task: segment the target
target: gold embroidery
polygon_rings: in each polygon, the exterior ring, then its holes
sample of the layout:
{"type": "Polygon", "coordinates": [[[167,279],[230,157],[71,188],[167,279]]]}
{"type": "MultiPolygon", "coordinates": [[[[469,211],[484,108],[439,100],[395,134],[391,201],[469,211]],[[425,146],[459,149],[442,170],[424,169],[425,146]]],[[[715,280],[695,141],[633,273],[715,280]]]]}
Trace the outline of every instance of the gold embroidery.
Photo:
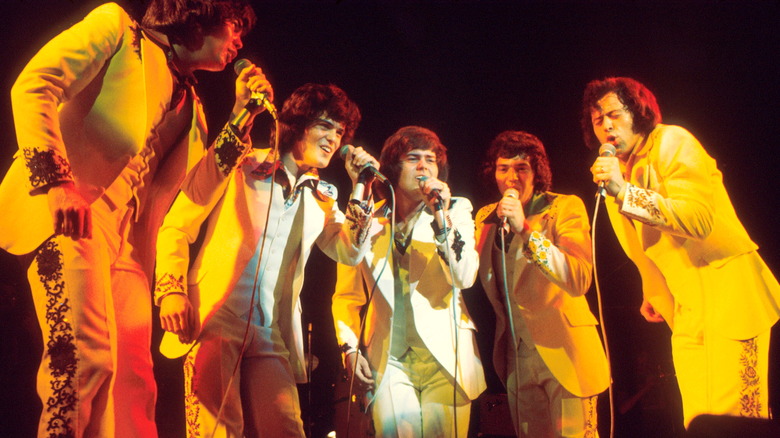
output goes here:
{"type": "Polygon", "coordinates": [[[181,274],[177,279],[173,274],[169,273],[165,273],[157,282],[155,286],[155,290],[154,295],[159,298],[166,294],[174,292],[185,292],[184,279],[181,274]]]}
{"type": "Polygon", "coordinates": [[[743,367],[740,371],[740,377],[742,381],[742,387],[740,391],[740,397],[741,409],[740,416],[747,417],[759,418],[761,413],[760,382],[759,377],[756,369],[758,360],[758,353],[755,338],[742,341],[743,349],[740,357],[740,361],[743,367]]]}
{"type": "Polygon", "coordinates": [[[552,245],[553,244],[538,231],[534,231],[529,238],[524,254],[528,258],[548,276],[554,276],[552,269],[550,253],[552,245]]]}
{"type": "Polygon", "coordinates": [[[597,424],[597,417],[596,406],[597,396],[588,397],[588,398],[582,401],[586,405],[584,409],[584,416],[585,414],[584,423],[584,438],[594,438],[598,437],[597,424]]]}
{"type": "Polygon", "coordinates": [[[642,209],[651,217],[658,220],[661,220],[661,213],[653,201],[653,196],[651,191],[631,185],[629,185],[626,195],[625,201],[631,208],[642,209]]]}
{"type": "Polygon", "coordinates": [[[185,358],[183,369],[184,370],[185,390],[184,403],[185,401],[185,419],[188,438],[196,437],[200,437],[200,431],[199,412],[200,406],[198,398],[196,394],[195,385],[195,369],[194,364],[196,355],[195,351],[191,351],[185,358]]]}

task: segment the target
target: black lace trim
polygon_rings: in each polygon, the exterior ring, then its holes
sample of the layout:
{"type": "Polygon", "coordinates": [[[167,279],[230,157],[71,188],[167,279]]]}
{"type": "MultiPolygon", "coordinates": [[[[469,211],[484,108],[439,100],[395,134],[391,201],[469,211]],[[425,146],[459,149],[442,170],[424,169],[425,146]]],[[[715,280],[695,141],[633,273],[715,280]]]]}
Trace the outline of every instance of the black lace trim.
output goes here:
{"type": "Polygon", "coordinates": [[[49,328],[49,333],[45,348],[49,361],[51,396],[45,401],[43,417],[47,418],[46,427],[49,437],[74,437],[73,418],[78,397],[74,384],[77,367],[76,349],[73,328],[68,317],[71,307],[68,299],[65,295],[65,285],[62,274],[62,254],[56,243],[50,239],[43,244],[36,257],[38,267],[37,272],[46,292],[46,322],[49,328]]]}
{"type": "Polygon", "coordinates": [[[236,167],[239,161],[243,156],[247,148],[245,144],[241,142],[236,133],[229,127],[220,131],[215,143],[215,153],[217,164],[221,172],[226,176],[236,167]]]}
{"type": "Polygon", "coordinates": [[[33,188],[39,188],[50,184],[54,182],[73,179],[72,172],[69,164],[64,157],[58,155],[52,150],[45,150],[41,151],[36,148],[24,148],[23,153],[28,170],[30,174],[30,183],[33,188]]]}

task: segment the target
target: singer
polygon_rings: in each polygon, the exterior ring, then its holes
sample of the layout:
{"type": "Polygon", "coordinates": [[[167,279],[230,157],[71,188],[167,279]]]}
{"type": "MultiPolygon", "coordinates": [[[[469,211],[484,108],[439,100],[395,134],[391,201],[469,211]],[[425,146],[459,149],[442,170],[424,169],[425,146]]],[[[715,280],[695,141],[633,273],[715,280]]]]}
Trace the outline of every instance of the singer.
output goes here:
{"type": "MultiPolygon", "coordinates": [[[[222,71],[242,46],[242,37],[253,27],[256,17],[248,3],[242,0],[190,1],[184,10],[174,0],[151,0],[140,24],[113,2],[95,8],[79,22],[54,37],[33,56],[15,82],[11,93],[19,150],[0,187],[0,201],[8,211],[0,221],[0,246],[12,253],[32,257],[28,275],[45,347],[38,373],[37,390],[44,407],[38,426],[38,436],[99,437],[129,436],[157,437],[154,415],[156,391],[151,354],[152,309],[149,298],[154,262],[154,246],[160,224],[188,169],[203,157],[207,135],[200,101],[195,93],[193,73],[198,70],[222,71]]],[[[251,92],[247,76],[236,79],[236,109],[245,106],[251,92]]],[[[253,74],[253,89],[270,88],[261,74],[253,74]]],[[[241,143],[229,133],[216,139],[218,148],[222,142],[241,143]]]]}
{"type": "Polygon", "coordinates": [[[550,192],[552,176],[544,146],[537,137],[523,131],[504,131],[493,140],[484,161],[482,175],[486,183],[505,195],[500,201],[482,207],[477,214],[476,224],[477,246],[480,256],[479,278],[497,316],[493,355],[496,372],[506,386],[512,420],[518,437],[553,437],[598,436],[596,398],[609,385],[609,371],[605,353],[596,329],[597,321],[589,308],[585,295],[590,286],[592,262],[588,216],[581,200],[575,196],[550,192]],[[505,232],[505,265],[501,260],[501,232],[505,232]],[[506,195],[513,190],[520,194],[514,198],[506,195]],[[508,230],[502,231],[501,223],[506,223],[508,230]],[[511,322],[507,311],[511,308],[511,322]],[[506,295],[511,303],[506,305],[506,295]]]}
{"type": "Polygon", "coordinates": [[[380,156],[381,167],[395,189],[396,211],[392,212],[387,190],[377,185],[385,199],[377,205],[368,237],[373,246],[356,268],[339,265],[337,283],[332,305],[337,338],[345,357],[345,366],[351,375],[357,359],[356,387],[368,393],[376,437],[467,437],[471,402],[486,388],[474,336],[474,326],[460,299],[460,290],[471,286],[475,280],[478,262],[473,239],[474,226],[471,203],[465,198],[451,197],[447,181],[447,150],[434,132],[418,126],[407,126],[400,129],[386,140],[380,156]],[[436,212],[438,201],[444,204],[444,223],[436,212]],[[391,242],[391,217],[394,213],[398,222],[391,242]],[[365,332],[360,339],[360,320],[365,311],[365,332]],[[422,184],[418,177],[427,177],[422,184]]]}
{"type": "MultiPolygon", "coordinates": [[[[361,118],[358,107],[341,89],[332,85],[307,84],[298,88],[285,102],[279,115],[280,131],[279,157],[270,149],[248,150],[226,174],[209,159],[199,164],[212,170],[191,174],[164,221],[157,246],[157,280],[154,299],[160,306],[161,324],[166,331],[160,349],[168,357],[184,356],[186,418],[189,437],[264,436],[304,437],[296,384],[307,381],[299,296],[307,257],[315,243],[332,259],[354,265],[368,248],[364,238],[371,211],[367,204],[351,204],[346,217],[338,208],[336,187],[318,178],[318,169],[326,167],[343,140],[350,140],[361,118]],[[210,196],[206,203],[194,202],[187,193],[193,183],[210,196]],[[202,242],[190,262],[191,243],[201,238],[202,242]]],[[[378,162],[359,147],[351,152],[345,166],[354,184],[362,165],[378,162]]]]}
{"type": "Polygon", "coordinates": [[[682,127],[661,124],[661,113],[654,96],[644,85],[630,78],[613,77],[589,82],[584,93],[581,124],[586,144],[592,148],[604,143],[613,143],[617,152],[615,157],[598,157],[590,169],[595,183],[604,182],[608,196],[605,203],[613,228],[626,254],[636,265],[642,278],[643,298],[640,313],[650,322],[666,321],[672,331],[672,354],[682,398],[685,426],[698,414],[724,414],[751,417],[767,417],[769,331],[780,315],[780,286],[757,252],[757,248],[738,219],[722,181],[722,175],[715,162],[693,135],[682,127]]]}

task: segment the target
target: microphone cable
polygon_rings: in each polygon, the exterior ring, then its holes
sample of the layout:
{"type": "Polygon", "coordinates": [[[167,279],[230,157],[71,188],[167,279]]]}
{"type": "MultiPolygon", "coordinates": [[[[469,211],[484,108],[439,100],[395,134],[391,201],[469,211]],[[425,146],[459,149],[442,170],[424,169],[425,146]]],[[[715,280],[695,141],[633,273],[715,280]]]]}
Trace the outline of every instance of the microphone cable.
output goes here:
{"type": "MultiPolygon", "coordinates": [[[[459,327],[458,312],[459,294],[458,290],[455,286],[454,268],[452,266],[452,258],[450,245],[448,244],[447,237],[450,231],[443,208],[439,210],[441,216],[442,226],[442,230],[445,236],[447,264],[450,274],[452,296],[451,301],[453,319],[454,337],[454,354],[453,385],[453,417],[455,438],[458,438],[457,405],[458,377],[459,353],[459,327]]],[[[444,203],[440,198],[438,203],[444,203]]]]}
{"type": "MultiPolygon", "coordinates": [[[[508,320],[512,343],[512,348],[515,379],[515,398],[519,397],[519,355],[517,337],[515,329],[512,300],[510,302],[510,296],[507,276],[506,259],[506,241],[505,237],[507,233],[504,228],[501,222],[497,230],[500,235],[501,269],[504,298],[508,320]]],[[[519,422],[519,403],[515,402],[515,419],[519,422]]]]}
{"type": "Polygon", "coordinates": [[[279,156],[279,121],[277,117],[273,117],[274,123],[274,144],[269,154],[272,158],[272,169],[270,177],[270,193],[268,205],[266,211],[266,217],[254,277],[248,315],[240,351],[225,389],[217,414],[213,431],[210,437],[214,437],[221,421],[222,416],[228,397],[230,389],[247,347],[248,336],[255,306],[255,296],[257,292],[257,287],[262,277],[260,273],[265,271],[265,264],[268,260],[263,260],[263,253],[266,241],[269,219],[274,196],[274,185],[276,172],[278,168],[279,156]],[[262,262],[263,269],[259,268],[262,262]]]}
{"type": "MultiPolygon", "coordinates": [[[[360,319],[360,325],[358,337],[358,344],[355,351],[355,360],[352,369],[349,381],[347,399],[346,428],[346,438],[350,436],[351,409],[354,393],[354,384],[356,372],[362,348],[366,346],[363,343],[365,333],[365,325],[368,314],[369,307],[376,291],[378,282],[387,267],[395,242],[395,221],[396,201],[393,186],[388,181],[387,186],[390,194],[389,199],[391,204],[390,225],[390,238],[388,247],[383,264],[369,291],[367,300],[362,311],[363,315],[360,319]]],[[[358,272],[362,279],[362,274],[358,272]]],[[[359,270],[359,267],[354,268],[359,270]]]]}
{"type": "Polygon", "coordinates": [[[609,401],[610,425],[608,438],[614,437],[615,421],[614,392],[611,368],[611,359],[610,352],[604,319],[604,314],[601,291],[598,274],[596,258],[596,228],[598,213],[602,197],[601,188],[596,195],[596,200],[591,228],[591,248],[593,264],[593,270],[594,276],[593,280],[595,287],[599,316],[600,331],[602,336],[607,362],[609,377],[608,395],[609,401]]]}
{"type": "MultiPolygon", "coordinates": [[[[457,403],[459,352],[459,323],[457,310],[459,293],[454,283],[455,281],[454,269],[451,262],[452,261],[451,248],[447,241],[447,237],[450,231],[446,218],[443,206],[443,200],[437,195],[439,209],[434,208],[434,220],[438,210],[442,224],[442,231],[445,237],[446,257],[446,264],[449,270],[451,283],[451,290],[452,296],[451,301],[453,322],[454,354],[453,383],[453,418],[454,426],[453,431],[456,438],[458,437],[457,408],[457,403]]],[[[418,177],[419,182],[423,182],[428,177],[418,177]]]]}

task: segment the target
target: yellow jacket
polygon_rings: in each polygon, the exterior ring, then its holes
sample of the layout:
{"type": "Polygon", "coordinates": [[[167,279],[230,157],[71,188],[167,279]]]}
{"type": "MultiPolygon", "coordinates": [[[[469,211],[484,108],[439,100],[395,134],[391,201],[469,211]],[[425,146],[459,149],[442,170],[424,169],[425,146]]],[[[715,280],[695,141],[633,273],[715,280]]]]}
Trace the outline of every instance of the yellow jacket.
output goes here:
{"type": "MultiPolygon", "coordinates": [[[[44,187],[59,181],[73,181],[88,203],[98,199],[134,156],[146,145],[158,140],[155,129],[170,104],[173,82],[164,51],[149,39],[136,23],[117,4],[109,3],[96,8],[81,21],[53,38],[27,64],[13,86],[11,94],[19,150],[0,187],[0,203],[13,213],[0,215],[0,246],[13,254],[28,254],[54,233],[44,187]]],[[[160,168],[149,193],[155,197],[139,220],[136,232],[142,262],[150,276],[156,231],[187,170],[200,160],[205,149],[206,125],[200,102],[190,86],[194,107],[189,135],[169,150],[167,164],[160,168]]]]}
{"type": "Polygon", "coordinates": [[[625,164],[624,177],[628,183],[622,205],[610,196],[606,201],[607,210],[619,241],[630,259],[636,264],[642,278],[644,296],[674,329],[674,311],[676,305],[698,307],[704,305],[707,323],[725,336],[734,339],[748,339],[770,328],[780,315],[780,286],[757,252],[757,248],[738,219],[722,181],[722,175],[716,164],[692,134],[678,126],[658,125],[643,142],[637,145],[625,164]],[[701,275],[708,275],[703,267],[714,269],[719,281],[708,281],[706,290],[701,275]]]}
{"type": "MultiPolygon", "coordinates": [[[[513,276],[507,279],[514,300],[539,354],[555,377],[568,391],[579,397],[593,396],[605,390],[609,383],[609,369],[604,349],[596,329],[597,321],[590,309],[585,296],[590,286],[592,262],[588,217],[582,201],[576,196],[546,192],[534,196],[528,207],[526,220],[532,231],[528,246],[524,249],[518,235],[513,238],[506,257],[506,263],[514,265],[513,276]]],[[[498,264],[493,259],[498,223],[495,203],[481,208],[477,215],[477,246],[480,256],[479,276],[486,294],[496,313],[496,332],[493,352],[494,366],[498,375],[505,383],[508,376],[508,347],[512,341],[503,291],[499,288],[503,274],[494,268],[498,264]]]]}

